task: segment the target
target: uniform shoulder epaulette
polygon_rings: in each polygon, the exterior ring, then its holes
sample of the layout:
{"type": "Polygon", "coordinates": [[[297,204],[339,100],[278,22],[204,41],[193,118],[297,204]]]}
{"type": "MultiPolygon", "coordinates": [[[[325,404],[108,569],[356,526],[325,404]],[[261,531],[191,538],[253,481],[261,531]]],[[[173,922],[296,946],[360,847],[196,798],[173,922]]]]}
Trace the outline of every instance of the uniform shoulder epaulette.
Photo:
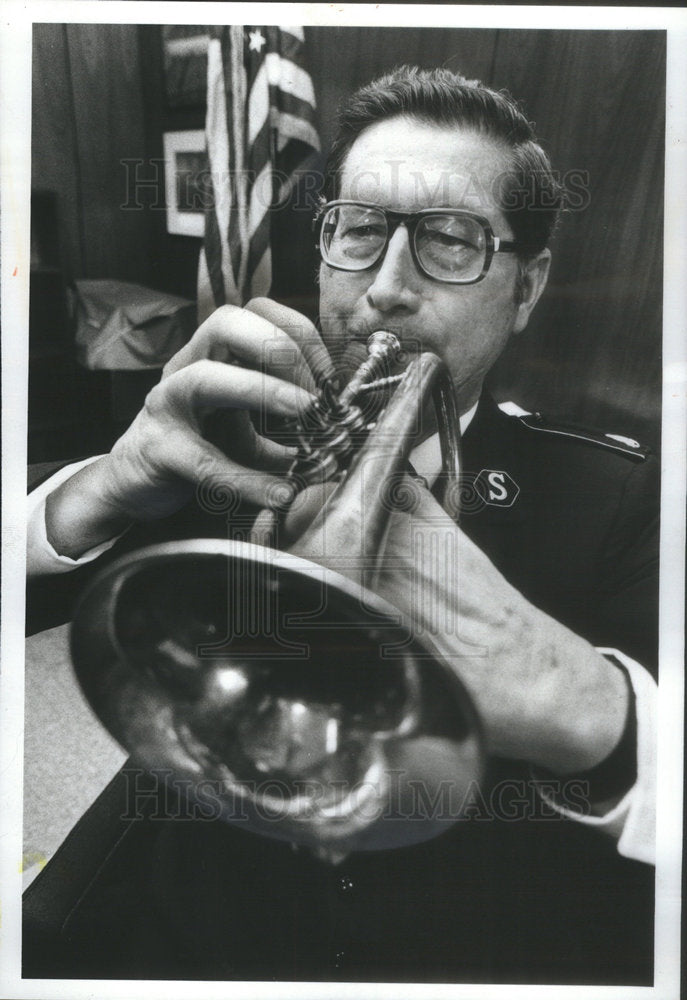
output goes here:
{"type": "Polygon", "coordinates": [[[629,456],[638,461],[645,461],[651,450],[630,437],[596,431],[575,425],[550,420],[541,414],[537,412],[516,417],[519,423],[530,430],[573,440],[577,440],[629,456]]]}

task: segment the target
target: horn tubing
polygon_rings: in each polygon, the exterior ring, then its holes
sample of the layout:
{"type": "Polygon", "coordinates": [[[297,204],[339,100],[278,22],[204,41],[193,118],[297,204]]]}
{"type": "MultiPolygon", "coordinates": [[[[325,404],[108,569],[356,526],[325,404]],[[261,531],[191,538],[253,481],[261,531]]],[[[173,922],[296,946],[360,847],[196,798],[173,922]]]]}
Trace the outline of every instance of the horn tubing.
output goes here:
{"type": "Polygon", "coordinates": [[[453,383],[449,371],[443,363],[437,374],[433,390],[433,399],[437,420],[442,462],[437,499],[457,524],[459,518],[458,490],[450,488],[458,482],[460,473],[460,425],[456,407],[453,383]]]}
{"type": "Polygon", "coordinates": [[[388,515],[384,493],[379,487],[405,469],[418,432],[418,421],[431,395],[439,402],[443,469],[449,478],[454,478],[458,465],[457,422],[449,374],[443,362],[433,353],[425,352],[411,362],[400,385],[380,417],[376,426],[354,458],[346,478],[321,509],[310,526],[291,549],[294,554],[316,561],[324,550],[326,532],[326,547],[331,551],[350,551],[350,539],[360,538],[360,555],[364,564],[367,556],[373,559],[372,577],[376,574],[382,541],[387,527],[388,515]],[[359,480],[361,475],[374,489],[363,497],[359,480]]]}

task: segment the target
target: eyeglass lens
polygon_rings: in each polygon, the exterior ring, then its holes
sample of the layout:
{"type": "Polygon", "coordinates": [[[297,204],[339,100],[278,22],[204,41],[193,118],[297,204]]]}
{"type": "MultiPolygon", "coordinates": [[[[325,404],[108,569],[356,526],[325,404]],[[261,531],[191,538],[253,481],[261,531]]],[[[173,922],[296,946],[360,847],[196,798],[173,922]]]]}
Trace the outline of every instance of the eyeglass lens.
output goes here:
{"type": "MultiPolygon", "coordinates": [[[[473,280],[482,273],[486,255],[487,243],[484,229],[478,221],[467,215],[451,215],[438,213],[419,217],[414,235],[415,249],[419,263],[429,275],[440,280],[459,281],[473,280]]],[[[382,210],[359,205],[340,205],[328,209],[323,220],[321,245],[325,261],[343,269],[358,270],[372,266],[382,254],[387,241],[387,220],[382,210]]]]}

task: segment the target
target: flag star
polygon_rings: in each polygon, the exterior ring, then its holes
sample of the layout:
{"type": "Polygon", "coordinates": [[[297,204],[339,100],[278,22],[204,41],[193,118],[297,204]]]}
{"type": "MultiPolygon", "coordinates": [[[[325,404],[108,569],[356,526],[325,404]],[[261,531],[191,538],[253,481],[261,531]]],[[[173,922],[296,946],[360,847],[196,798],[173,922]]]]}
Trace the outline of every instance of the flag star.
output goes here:
{"type": "Polygon", "coordinates": [[[263,45],[266,44],[266,39],[259,30],[249,32],[250,43],[249,41],[249,50],[255,51],[260,53],[263,45]]]}

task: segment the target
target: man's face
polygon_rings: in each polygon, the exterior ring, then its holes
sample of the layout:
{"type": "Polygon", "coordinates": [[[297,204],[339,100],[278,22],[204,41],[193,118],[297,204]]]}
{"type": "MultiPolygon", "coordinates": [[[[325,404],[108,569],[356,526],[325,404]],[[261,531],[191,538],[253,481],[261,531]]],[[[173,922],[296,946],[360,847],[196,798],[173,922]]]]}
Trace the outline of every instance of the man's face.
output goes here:
{"type": "MultiPolygon", "coordinates": [[[[439,283],[419,273],[412,260],[406,226],[399,226],[392,236],[384,259],[369,271],[342,272],[320,265],[320,312],[324,339],[332,355],[346,371],[356,367],[365,353],[362,347],[370,333],[381,328],[393,331],[409,351],[420,348],[433,351],[448,365],[456,386],[459,411],[464,412],[477,400],[484,377],[501,353],[511,333],[523,329],[535,301],[520,305],[516,299],[517,258],[511,253],[495,253],[488,274],[478,283],[463,286],[439,283]]],[[[354,143],[344,163],[339,197],[373,203],[393,211],[412,212],[431,207],[465,208],[487,218],[496,236],[513,240],[513,234],[494,198],[495,180],[509,165],[508,150],[487,136],[454,127],[446,128],[399,117],[377,123],[364,131],[354,143]]]]}

